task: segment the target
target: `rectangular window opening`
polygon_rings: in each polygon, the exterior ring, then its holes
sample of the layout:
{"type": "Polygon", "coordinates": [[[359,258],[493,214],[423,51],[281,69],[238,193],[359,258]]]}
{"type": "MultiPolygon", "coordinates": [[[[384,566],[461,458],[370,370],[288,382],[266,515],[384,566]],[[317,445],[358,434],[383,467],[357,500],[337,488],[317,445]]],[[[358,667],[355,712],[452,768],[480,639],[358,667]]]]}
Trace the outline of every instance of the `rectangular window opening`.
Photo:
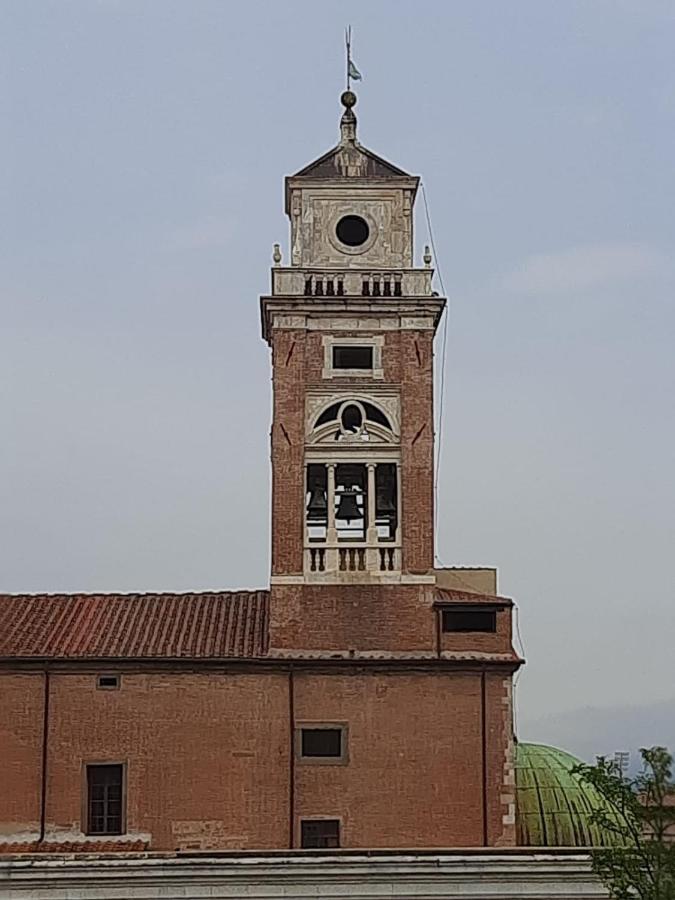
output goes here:
{"type": "Polygon", "coordinates": [[[487,632],[494,633],[496,629],[496,610],[442,609],[442,632],[487,632]]]}
{"type": "Polygon", "coordinates": [[[87,834],[97,834],[118,835],[123,833],[122,820],[123,780],[123,764],[97,764],[87,766],[87,834]]]}
{"type": "Polygon", "coordinates": [[[109,690],[119,689],[120,685],[120,675],[99,675],[97,678],[97,688],[109,690]]]}
{"type": "Polygon", "coordinates": [[[373,346],[341,346],[337,345],[332,347],[332,363],[334,369],[346,369],[369,370],[373,369],[373,346]]]}
{"type": "Polygon", "coordinates": [[[306,758],[341,758],[343,754],[343,729],[338,727],[331,728],[327,727],[319,727],[315,728],[301,728],[301,757],[306,758]]]}
{"type": "Polygon", "coordinates": [[[321,849],[338,848],[340,845],[340,825],[339,820],[326,819],[322,820],[314,819],[316,820],[301,820],[301,847],[308,849],[321,849]]]}

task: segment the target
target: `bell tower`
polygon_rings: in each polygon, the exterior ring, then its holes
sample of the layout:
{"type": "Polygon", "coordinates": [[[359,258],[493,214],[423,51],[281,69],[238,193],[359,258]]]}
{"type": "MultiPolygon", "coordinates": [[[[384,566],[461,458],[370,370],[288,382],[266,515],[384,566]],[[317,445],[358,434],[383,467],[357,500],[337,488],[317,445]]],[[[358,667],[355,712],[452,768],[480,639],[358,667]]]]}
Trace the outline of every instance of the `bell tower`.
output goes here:
{"type": "Polygon", "coordinates": [[[410,591],[419,603],[425,585],[434,585],[433,484],[433,338],[446,301],[432,292],[431,256],[425,252],[424,267],[413,266],[413,211],[419,180],[363,147],[357,139],[356,95],[348,90],[341,97],[343,108],[338,146],[285,180],[286,212],[290,220],[290,265],[283,266],[276,246],[270,295],[261,298],[262,332],[272,351],[274,405],[271,437],[272,475],[272,647],[332,649],[359,651],[369,643],[342,620],[366,615],[365,608],[347,611],[343,601],[373,606],[380,602],[400,611],[411,603],[410,591]],[[317,621],[330,608],[330,621],[317,621]]]}

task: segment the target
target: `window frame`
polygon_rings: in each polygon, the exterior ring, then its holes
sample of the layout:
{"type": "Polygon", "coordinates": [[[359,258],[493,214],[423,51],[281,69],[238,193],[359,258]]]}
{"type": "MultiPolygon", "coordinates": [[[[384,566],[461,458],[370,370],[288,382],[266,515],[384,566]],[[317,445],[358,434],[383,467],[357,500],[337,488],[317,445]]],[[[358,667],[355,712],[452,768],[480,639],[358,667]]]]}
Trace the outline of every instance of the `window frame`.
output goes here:
{"type": "Polygon", "coordinates": [[[384,343],[384,335],[342,336],[338,333],[323,335],[324,357],[322,379],[347,378],[366,380],[384,380],[382,358],[384,343]],[[366,347],[372,349],[372,367],[367,369],[359,368],[337,368],[333,366],[333,351],[335,347],[366,347]]]}
{"type": "Polygon", "coordinates": [[[104,672],[102,673],[98,673],[96,677],[96,686],[97,690],[112,691],[121,689],[121,677],[120,673],[104,672]],[[103,684],[101,679],[107,679],[115,679],[115,684],[103,684]]]}
{"type": "Polygon", "coordinates": [[[309,816],[300,818],[299,823],[299,845],[301,849],[324,851],[330,851],[342,848],[342,819],[337,816],[330,817],[326,816],[309,816]],[[304,842],[304,825],[315,825],[322,822],[329,823],[335,823],[337,826],[337,845],[334,847],[306,846],[304,842]]]}
{"type": "Polygon", "coordinates": [[[295,756],[298,763],[305,765],[339,765],[343,766],[349,764],[349,728],[346,722],[307,721],[296,722],[294,737],[295,756]],[[341,754],[337,756],[305,756],[302,751],[302,730],[339,730],[341,734],[341,754]]]}
{"type": "Polygon", "coordinates": [[[127,798],[128,766],[126,761],[115,759],[89,759],[82,762],[82,793],[81,814],[82,832],[88,836],[100,838],[122,836],[127,833],[127,798]],[[119,767],[121,771],[120,826],[120,831],[91,831],[91,803],[89,791],[89,769],[96,767],[104,767],[111,766],[119,767]]]}

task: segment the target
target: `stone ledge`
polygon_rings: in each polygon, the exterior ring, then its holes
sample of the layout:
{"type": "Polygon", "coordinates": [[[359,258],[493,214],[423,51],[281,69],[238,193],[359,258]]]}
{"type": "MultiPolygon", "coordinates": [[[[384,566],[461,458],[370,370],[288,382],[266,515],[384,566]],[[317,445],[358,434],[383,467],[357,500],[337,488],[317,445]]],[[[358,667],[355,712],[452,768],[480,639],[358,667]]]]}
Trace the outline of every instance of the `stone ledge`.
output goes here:
{"type": "Polygon", "coordinates": [[[577,851],[524,851],[516,847],[513,851],[496,850],[440,851],[345,851],[328,854],[318,851],[268,853],[118,854],[17,855],[0,857],[0,881],[3,899],[14,900],[39,897],[43,900],[111,900],[200,898],[287,900],[313,898],[328,900],[349,897],[429,900],[463,898],[506,900],[589,900],[608,896],[592,873],[588,855],[577,851]]]}

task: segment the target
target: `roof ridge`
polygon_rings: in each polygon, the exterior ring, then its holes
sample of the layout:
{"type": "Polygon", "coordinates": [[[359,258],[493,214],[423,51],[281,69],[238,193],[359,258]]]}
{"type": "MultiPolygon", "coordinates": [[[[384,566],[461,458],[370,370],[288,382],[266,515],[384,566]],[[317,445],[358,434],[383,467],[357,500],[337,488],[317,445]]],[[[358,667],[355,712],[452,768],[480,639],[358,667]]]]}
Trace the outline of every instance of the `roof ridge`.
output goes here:
{"type": "Polygon", "coordinates": [[[194,597],[201,598],[207,596],[233,596],[239,594],[269,594],[269,588],[246,588],[244,589],[211,589],[200,591],[145,591],[141,592],[133,591],[102,591],[82,592],[78,591],[66,592],[0,592],[0,599],[39,598],[75,598],[79,599],[90,598],[115,598],[122,599],[130,598],[159,599],[165,597],[179,597],[183,598],[194,597]]]}

